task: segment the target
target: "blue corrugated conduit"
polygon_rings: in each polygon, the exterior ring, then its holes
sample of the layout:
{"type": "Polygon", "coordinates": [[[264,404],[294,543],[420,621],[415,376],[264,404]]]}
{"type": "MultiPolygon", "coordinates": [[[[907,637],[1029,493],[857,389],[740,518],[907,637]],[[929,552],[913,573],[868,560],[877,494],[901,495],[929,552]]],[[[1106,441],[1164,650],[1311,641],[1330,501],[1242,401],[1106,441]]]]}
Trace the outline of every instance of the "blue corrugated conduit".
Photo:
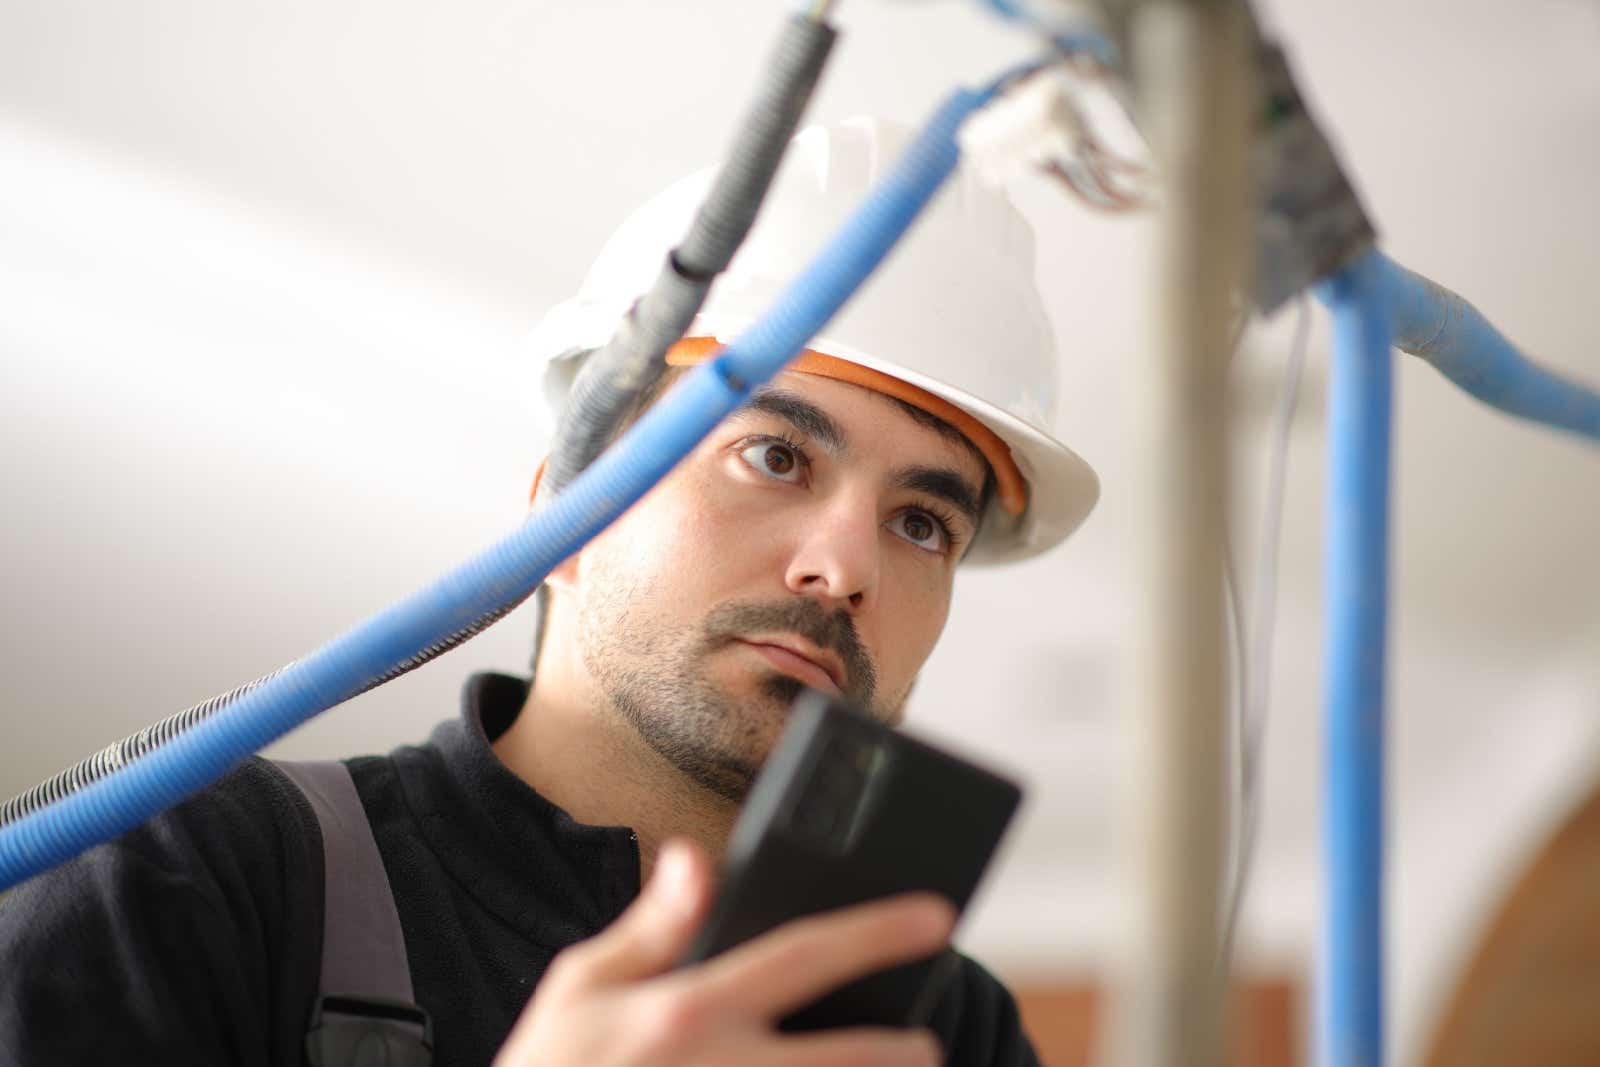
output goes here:
{"type": "Polygon", "coordinates": [[[1324,780],[1323,829],[1326,898],[1318,977],[1316,1047],[1319,1067],[1374,1067],[1383,1061],[1383,796],[1392,376],[1391,317],[1379,253],[1370,252],[1313,288],[1333,316],[1333,352],[1330,374],[1324,576],[1324,780]]]}
{"type": "Polygon", "coordinates": [[[399,602],[279,672],[228,707],[108,776],[0,829],[0,889],[5,889],[126,831],[219,779],[245,758],[312,717],[362,691],[395,664],[533,591],[554,566],[577,550],[653,486],[714,427],[776,373],[829,321],[886,256],[958,163],[956,132],[966,117],[1035,64],[1008,73],[981,90],[958,90],[942,105],[890,173],[760,322],[717,358],[693,370],[592,466],[518,530],[429,587],[399,602]]]}
{"type": "Polygon", "coordinates": [[[1329,405],[1329,480],[1327,492],[1325,579],[1325,714],[1324,855],[1328,890],[1319,967],[1317,1062],[1324,1067],[1369,1067],[1383,1062],[1383,798],[1392,382],[1390,345],[1423,358],[1465,391],[1507,413],[1600,441],[1600,393],[1531,362],[1462,297],[1408,270],[1374,248],[1313,290],[1333,314],[1334,344],[1329,405]]]}
{"type": "Polygon", "coordinates": [[[1395,347],[1424,359],[1471,395],[1508,413],[1600,441],[1600,394],[1528,360],[1465,299],[1375,252],[1373,274],[1392,310],[1395,347]]]}

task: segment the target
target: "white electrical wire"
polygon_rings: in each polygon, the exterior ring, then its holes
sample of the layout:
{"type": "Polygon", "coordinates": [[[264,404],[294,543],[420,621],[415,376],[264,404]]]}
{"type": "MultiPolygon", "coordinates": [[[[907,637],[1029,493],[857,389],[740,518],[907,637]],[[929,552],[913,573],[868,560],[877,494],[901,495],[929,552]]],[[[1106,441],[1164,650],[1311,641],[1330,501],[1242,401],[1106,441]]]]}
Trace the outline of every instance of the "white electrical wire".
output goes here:
{"type": "Polygon", "coordinates": [[[1219,971],[1225,972],[1229,963],[1233,933],[1232,918],[1237,910],[1235,901],[1241,855],[1241,814],[1244,809],[1244,777],[1243,773],[1244,721],[1249,676],[1246,627],[1239,596],[1237,565],[1234,558],[1234,540],[1231,523],[1224,517],[1223,572],[1228,645],[1231,652],[1231,683],[1229,697],[1229,741],[1232,753],[1230,784],[1230,828],[1227,870],[1229,878],[1228,892],[1223,899],[1219,963],[1219,971]]]}
{"type": "Polygon", "coordinates": [[[1268,718],[1272,644],[1275,626],[1277,566],[1286,478],[1288,445],[1307,353],[1311,318],[1309,299],[1300,295],[1294,339],[1280,389],[1271,430],[1266,489],[1253,587],[1255,596],[1250,627],[1241,611],[1231,541],[1224,554],[1224,579],[1235,650],[1236,741],[1237,797],[1232,871],[1219,950],[1219,972],[1225,975],[1230,965],[1239,920],[1254,857],[1260,818],[1259,787],[1261,746],[1268,718]]]}
{"type": "MultiPolygon", "coordinates": [[[[1244,710],[1248,680],[1248,655],[1245,622],[1238,591],[1238,571],[1234,556],[1234,539],[1226,508],[1223,515],[1223,571],[1228,644],[1231,653],[1230,720],[1229,740],[1234,754],[1230,779],[1230,822],[1228,870],[1230,874],[1230,891],[1239,863],[1240,813],[1244,807],[1242,765],[1244,710]]],[[[1230,371],[1253,316],[1248,300],[1240,299],[1229,335],[1228,358],[1230,371]]],[[[1219,969],[1225,974],[1231,953],[1232,927],[1226,920],[1234,911],[1232,891],[1224,898],[1223,931],[1220,942],[1219,969]]]]}

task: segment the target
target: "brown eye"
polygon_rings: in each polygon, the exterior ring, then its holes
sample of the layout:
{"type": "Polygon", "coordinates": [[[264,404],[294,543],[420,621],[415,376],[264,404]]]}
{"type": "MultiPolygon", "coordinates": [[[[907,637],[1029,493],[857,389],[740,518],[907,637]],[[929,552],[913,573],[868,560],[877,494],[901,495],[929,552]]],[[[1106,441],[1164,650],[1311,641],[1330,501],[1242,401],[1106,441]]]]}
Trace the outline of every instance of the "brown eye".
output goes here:
{"type": "Polygon", "coordinates": [[[950,540],[946,526],[932,515],[918,509],[910,509],[894,516],[888,523],[889,529],[897,536],[917,547],[931,552],[942,553],[950,546],[950,540]]]}
{"type": "Polygon", "coordinates": [[[795,485],[804,479],[805,456],[797,449],[781,441],[769,440],[757,440],[742,448],[739,454],[745,463],[770,478],[795,485]]]}
{"type": "Polygon", "coordinates": [[[764,464],[770,472],[780,475],[785,475],[791,472],[796,465],[795,457],[789,450],[781,446],[772,445],[767,447],[764,457],[764,464]]]}

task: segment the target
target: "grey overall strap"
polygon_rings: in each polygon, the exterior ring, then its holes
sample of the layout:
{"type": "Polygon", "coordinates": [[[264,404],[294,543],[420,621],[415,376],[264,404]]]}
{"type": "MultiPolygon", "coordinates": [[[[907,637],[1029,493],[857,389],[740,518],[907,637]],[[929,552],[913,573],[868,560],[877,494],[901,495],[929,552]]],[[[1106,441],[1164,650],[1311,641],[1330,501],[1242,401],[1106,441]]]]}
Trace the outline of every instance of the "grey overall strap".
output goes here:
{"type": "Polygon", "coordinates": [[[313,1067],[339,1067],[355,1063],[397,1067],[425,1067],[431,1061],[432,1029],[426,1013],[415,1004],[404,937],[389,880],[365,811],[347,767],[340,761],[273,761],[307,797],[321,828],[325,865],[324,917],[320,989],[306,1048],[313,1067]]]}

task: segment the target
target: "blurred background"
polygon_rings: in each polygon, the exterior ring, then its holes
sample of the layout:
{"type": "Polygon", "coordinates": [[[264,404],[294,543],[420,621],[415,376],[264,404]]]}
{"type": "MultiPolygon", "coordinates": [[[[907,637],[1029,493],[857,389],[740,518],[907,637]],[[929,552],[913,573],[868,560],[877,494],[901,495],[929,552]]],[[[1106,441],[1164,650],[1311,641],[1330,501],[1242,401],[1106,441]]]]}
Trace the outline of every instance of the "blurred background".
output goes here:
{"type": "MultiPolygon", "coordinates": [[[[109,741],[286,662],[446,569],[519,522],[545,431],[519,344],[544,308],[570,295],[613,226],[662,184],[719,158],[788,5],[745,0],[537,2],[0,0],[0,623],[0,795],[11,796],[109,741]]],[[[1390,1045],[1397,1063],[1424,1063],[1497,910],[1600,770],[1600,453],[1482,408],[1415,360],[1398,365],[1389,793],[1390,1045]]],[[[1119,806],[1129,784],[1118,722],[1128,567],[1123,366],[1143,335],[1152,220],[1095,214],[1040,179],[1012,188],[1038,235],[1039,271],[1063,352],[1060,436],[1098,468],[1105,490],[1100,508],[1073,541],[1031,564],[961,575],[951,624],[912,701],[912,723],[1021,774],[1032,787],[1027,809],[962,930],[963,945],[1028,994],[1030,1024],[1055,1063],[1080,1062],[1119,923],[1119,806]]],[[[1395,260],[1460,291],[1536,359],[1599,382],[1591,290],[1600,274],[1600,6],[1586,0],[1279,0],[1264,5],[1395,260]]],[[[1243,916],[1237,966],[1255,1021],[1242,1029],[1241,1062],[1303,1063],[1319,916],[1320,539],[1326,322],[1318,311],[1290,454],[1260,854],[1243,916]]],[[[969,1],[843,0],[836,18],[845,32],[809,115],[820,122],[865,112],[918,122],[955,83],[979,81],[1032,51],[1029,39],[969,1]]],[[[455,714],[461,680],[474,669],[524,670],[533,620],[526,608],[458,652],[302,727],[270,754],[332,756],[388,750],[455,714]]],[[[1252,327],[1236,360],[1236,549],[1247,576],[1255,559],[1268,418],[1292,336],[1293,311],[1252,327]]]]}

